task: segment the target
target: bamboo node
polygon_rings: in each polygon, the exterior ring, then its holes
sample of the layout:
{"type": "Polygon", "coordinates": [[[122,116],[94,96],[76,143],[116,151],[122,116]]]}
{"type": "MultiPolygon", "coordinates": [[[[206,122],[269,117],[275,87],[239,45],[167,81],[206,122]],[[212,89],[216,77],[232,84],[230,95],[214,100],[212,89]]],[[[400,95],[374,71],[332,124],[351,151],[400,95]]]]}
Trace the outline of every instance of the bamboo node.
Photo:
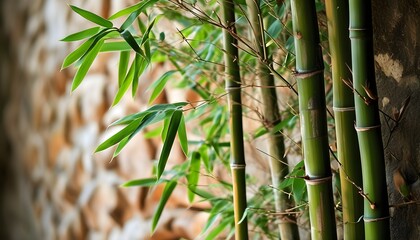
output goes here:
{"type": "Polygon", "coordinates": [[[246,167],[246,165],[244,164],[237,164],[234,163],[230,164],[231,169],[245,169],[246,167]]]}
{"type": "Polygon", "coordinates": [[[359,127],[355,126],[355,130],[358,132],[362,132],[371,130],[376,129],[381,127],[381,125],[374,125],[376,126],[363,127],[359,127]]]}
{"type": "Polygon", "coordinates": [[[355,107],[333,107],[333,111],[336,112],[342,112],[355,111],[355,107]]]}
{"type": "Polygon", "coordinates": [[[317,69],[309,71],[301,72],[297,72],[297,71],[292,75],[296,78],[301,78],[299,79],[308,78],[324,72],[324,71],[323,67],[322,69],[317,69]]]}
{"type": "Polygon", "coordinates": [[[372,218],[367,218],[363,217],[365,223],[366,222],[376,222],[385,220],[390,218],[390,216],[384,216],[386,217],[372,218]]]}
{"type": "Polygon", "coordinates": [[[318,185],[332,180],[332,176],[327,176],[329,177],[319,178],[312,178],[308,177],[304,178],[306,183],[309,185],[318,185]]]}

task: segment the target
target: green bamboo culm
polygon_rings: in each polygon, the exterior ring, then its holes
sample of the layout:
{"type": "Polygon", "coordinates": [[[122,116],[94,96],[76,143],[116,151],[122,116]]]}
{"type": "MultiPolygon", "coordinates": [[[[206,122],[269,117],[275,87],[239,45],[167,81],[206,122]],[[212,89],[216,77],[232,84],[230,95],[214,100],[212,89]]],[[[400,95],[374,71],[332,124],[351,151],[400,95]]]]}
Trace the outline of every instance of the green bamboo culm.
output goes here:
{"type": "Polygon", "coordinates": [[[333,84],[333,106],[335,122],[337,149],[337,155],[338,159],[341,164],[340,171],[341,193],[343,217],[343,233],[344,239],[348,240],[352,239],[356,240],[364,238],[364,227],[363,222],[359,220],[363,213],[363,199],[358,190],[352,183],[360,187],[362,186],[362,178],[360,157],[357,136],[354,126],[355,116],[354,97],[351,89],[343,81],[351,82],[351,74],[350,70],[351,62],[351,58],[350,39],[348,38],[349,14],[348,0],[325,0],[328,25],[328,31],[331,61],[333,84]]]}
{"type": "Polygon", "coordinates": [[[226,88],[228,95],[230,118],[231,150],[231,169],[232,175],[234,210],[235,232],[235,240],[244,240],[248,239],[247,217],[243,218],[243,215],[247,207],[246,188],[245,173],[245,161],[243,137],[241,95],[241,83],[240,72],[238,63],[239,55],[238,57],[237,40],[233,37],[232,33],[236,33],[235,22],[234,4],[233,0],[222,0],[221,5],[223,24],[225,28],[223,31],[224,49],[225,51],[224,55],[225,67],[226,88]]]}
{"type": "MultiPolygon", "coordinates": [[[[287,163],[287,159],[284,155],[285,151],[284,139],[282,133],[272,133],[272,128],[282,121],[279,110],[277,94],[275,87],[274,78],[267,64],[271,64],[271,58],[265,45],[263,20],[260,7],[260,0],[247,0],[248,17],[251,25],[252,33],[251,39],[254,39],[254,46],[259,56],[257,63],[256,70],[261,86],[262,108],[265,125],[270,134],[268,141],[268,149],[269,159],[274,195],[276,212],[285,213],[287,209],[293,208],[293,204],[292,200],[285,192],[278,190],[280,184],[285,178],[289,171],[287,163]]],[[[279,235],[281,239],[299,239],[299,234],[295,216],[293,215],[281,215],[282,217],[279,221],[279,235]]]]}
{"type": "Polygon", "coordinates": [[[326,105],[323,74],[323,62],[321,48],[319,42],[319,37],[315,5],[315,1],[297,0],[291,0],[291,7],[294,39],[296,52],[296,72],[295,76],[297,79],[299,98],[299,106],[304,157],[309,206],[309,213],[311,225],[311,235],[313,240],[324,240],[337,239],[332,188],[332,177],[330,165],[326,113],[326,105]]]}
{"type": "Polygon", "coordinates": [[[377,98],[377,92],[375,79],[374,62],[371,1],[361,0],[350,0],[349,4],[350,20],[350,30],[354,95],[356,111],[356,127],[361,155],[363,183],[363,190],[365,195],[364,204],[364,215],[365,239],[373,240],[378,239],[385,240],[390,238],[388,197],[386,179],[384,153],[382,140],[377,98]]]}

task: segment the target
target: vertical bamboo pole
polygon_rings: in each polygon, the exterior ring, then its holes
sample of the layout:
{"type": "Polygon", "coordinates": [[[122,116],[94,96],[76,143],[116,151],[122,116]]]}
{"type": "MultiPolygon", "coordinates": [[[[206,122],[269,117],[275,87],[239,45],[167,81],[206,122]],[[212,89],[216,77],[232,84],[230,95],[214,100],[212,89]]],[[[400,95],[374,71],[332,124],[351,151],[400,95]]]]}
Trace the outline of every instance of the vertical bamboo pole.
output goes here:
{"type": "Polygon", "coordinates": [[[335,120],[336,135],[338,159],[341,164],[340,172],[342,205],[343,213],[344,239],[352,239],[356,240],[364,238],[364,229],[363,222],[357,220],[363,215],[363,199],[358,190],[348,179],[348,178],[358,186],[362,187],[362,179],[359,149],[356,131],[354,130],[355,112],[353,92],[343,81],[350,81],[351,77],[350,67],[351,65],[351,57],[350,40],[348,36],[349,16],[348,12],[349,8],[347,0],[325,0],[328,23],[328,29],[330,50],[332,66],[333,88],[333,105],[335,120]]]}
{"type": "Polygon", "coordinates": [[[311,224],[311,235],[313,240],[323,240],[336,239],[336,229],[333,198],[332,187],[332,178],[330,165],[326,113],[325,91],[323,75],[323,65],[322,54],[319,42],[319,36],[317,23],[317,19],[314,1],[298,0],[292,0],[291,5],[296,54],[296,74],[299,96],[299,105],[304,156],[309,205],[309,212],[311,224]]]}
{"type": "MultiPolygon", "coordinates": [[[[246,0],[247,6],[254,42],[254,46],[258,53],[259,57],[256,68],[257,74],[260,81],[262,99],[262,109],[266,127],[269,131],[276,125],[281,122],[281,118],[279,110],[277,94],[275,87],[274,78],[269,69],[267,64],[271,64],[271,59],[265,45],[263,20],[260,8],[260,0],[246,0]]],[[[277,190],[280,184],[288,173],[287,159],[284,155],[285,149],[283,136],[279,133],[270,133],[268,140],[268,150],[270,157],[269,161],[271,173],[272,183],[274,187],[274,195],[276,211],[284,213],[285,211],[293,206],[292,199],[287,196],[284,192],[277,190]]],[[[279,234],[282,239],[299,239],[299,235],[295,216],[291,215],[282,215],[279,224],[279,234]]]]}
{"type": "Polygon", "coordinates": [[[354,96],[356,111],[356,129],[360,146],[362,166],[363,186],[363,190],[366,196],[364,202],[364,212],[365,238],[370,240],[378,239],[385,240],[390,238],[388,197],[386,181],[384,153],[383,148],[377,99],[377,93],[374,67],[371,1],[361,0],[350,0],[349,8],[350,10],[350,32],[352,60],[354,96]]]}
{"type": "Polygon", "coordinates": [[[244,240],[248,239],[247,219],[245,218],[240,222],[247,206],[245,174],[245,162],[243,136],[242,117],[241,94],[241,81],[238,60],[239,59],[237,45],[237,40],[230,34],[236,32],[235,23],[234,4],[233,0],[221,0],[222,17],[224,26],[228,29],[223,29],[223,34],[225,54],[224,55],[225,67],[226,89],[228,93],[228,97],[230,114],[231,151],[231,167],[233,182],[233,190],[235,229],[235,240],[244,240]]]}

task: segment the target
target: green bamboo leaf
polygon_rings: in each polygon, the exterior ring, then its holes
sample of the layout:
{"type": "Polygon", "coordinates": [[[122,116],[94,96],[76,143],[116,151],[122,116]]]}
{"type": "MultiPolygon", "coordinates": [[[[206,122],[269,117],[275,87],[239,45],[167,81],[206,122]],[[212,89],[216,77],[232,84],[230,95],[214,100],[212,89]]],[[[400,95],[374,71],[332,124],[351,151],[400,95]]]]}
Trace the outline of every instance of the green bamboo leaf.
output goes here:
{"type": "Polygon", "coordinates": [[[136,11],[140,10],[140,12],[144,11],[146,8],[154,4],[160,0],[144,0],[134,5],[127,8],[121,10],[109,17],[109,20],[112,20],[120,17],[126,15],[130,14],[136,11]]]}
{"type": "Polygon", "coordinates": [[[232,224],[234,218],[232,217],[226,217],[228,218],[223,218],[222,220],[217,227],[216,227],[206,236],[205,240],[210,240],[217,239],[217,236],[230,224],[232,224]]]}
{"type": "Polygon", "coordinates": [[[135,20],[136,20],[139,15],[140,15],[141,11],[138,10],[130,14],[128,18],[126,19],[122,25],[121,24],[120,30],[125,30],[130,27],[135,20]]]}
{"type": "Polygon", "coordinates": [[[67,56],[66,57],[63,61],[63,63],[61,69],[64,69],[68,67],[78,60],[87,50],[91,45],[94,39],[89,39],[82,44],[76,49],[67,56]]]}
{"type": "Polygon", "coordinates": [[[156,231],[155,230],[162,213],[163,210],[168,200],[171,195],[177,184],[177,181],[174,181],[174,180],[167,183],[164,189],[157,208],[155,213],[153,217],[152,224],[152,232],[156,231]]]}
{"type": "Polygon", "coordinates": [[[221,213],[225,212],[227,208],[232,207],[230,204],[225,201],[217,201],[213,206],[212,204],[211,210],[209,214],[208,220],[206,223],[205,227],[203,228],[202,233],[205,233],[216,221],[220,216],[221,218],[221,213]]]}
{"type": "MultiPolygon", "coordinates": [[[[132,49],[129,44],[125,41],[115,41],[111,42],[105,42],[101,49],[101,52],[112,52],[119,51],[117,52],[126,51],[131,51],[132,49]]],[[[139,40],[135,40],[138,42],[139,42],[139,40]]]]}
{"type": "MultiPolygon", "coordinates": [[[[147,61],[142,57],[138,57],[137,61],[136,62],[136,66],[132,83],[132,97],[134,98],[137,92],[138,85],[139,79],[141,75],[149,64],[149,61],[147,61]]],[[[135,55],[138,56],[140,55],[135,55]]]]}
{"type": "Polygon", "coordinates": [[[147,41],[148,41],[151,30],[153,27],[156,21],[156,18],[154,18],[152,22],[150,24],[146,30],[143,34],[141,45],[142,45],[147,41]]]}
{"type": "Polygon", "coordinates": [[[216,199],[216,197],[212,194],[204,190],[198,188],[192,189],[189,188],[189,190],[191,190],[195,194],[199,196],[205,200],[209,200],[216,199]]]}
{"type": "Polygon", "coordinates": [[[160,179],[159,182],[156,178],[152,177],[153,178],[148,178],[131,180],[121,185],[123,187],[149,187],[154,186],[161,183],[166,182],[168,181],[164,179],[160,179]]]}
{"type": "Polygon", "coordinates": [[[149,112],[148,114],[144,116],[141,120],[141,122],[135,130],[128,136],[121,141],[115,151],[113,155],[113,157],[116,157],[133,137],[142,130],[149,125],[153,123],[157,122],[161,120],[162,116],[166,116],[162,113],[156,112],[149,112]]]}
{"type": "Polygon", "coordinates": [[[182,110],[176,110],[172,114],[168,129],[167,136],[164,142],[162,151],[159,159],[157,171],[157,178],[159,179],[163,173],[164,170],[175,138],[182,116],[182,110]]]}
{"type": "Polygon", "coordinates": [[[96,148],[95,152],[98,152],[106,149],[116,144],[132,133],[138,126],[141,122],[142,119],[137,119],[131,122],[131,123],[114,135],[102,143],[96,148]]]}
{"type": "Polygon", "coordinates": [[[91,28],[81,31],[71,34],[60,40],[61,41],[68,42],[81,40],[92,36],[96,34],[100,31],[100,27],[95,27],[91,28]]]}
{"type": "Polygon", "coordinates": [[[206,170],[208,173],[212,173],[213,171],[213,166],[208,155],[209,148],[208,145],[203,144],[203,145],[200,146],[198,150],[200,154],[201,158],[206,170]]]}
{"type": "Polygon", "coordinates": [[[103,39],[109,34],[116,31],[115,29],[102,29],[100,32],[90,38],[93,39],[93,40],[89,47],[78,60],[75,65],[77,66],[81,65],[85,58],[87,54],[89,54],[92,49],[96,46],[99,41],[102,41],[101,46],[101,48],[104,42],[104,40],[103,39]]]}
{"type": "Polygon", "coordinates": [[[80,84],[86,75],[88,71],[100,50],[102,43],[103,45],[103,40],[100,40],[93,48],[84,58],[73,79],[71,90],[72,91],[74,91],[80,84]]]}
{"type": "Polygon", "coordinates": [[[149,100],[149,104],[151,104],[159,95],[163,90],[170,76],[174,74],[178,70],[171,70],[162,75],[161,77],[148,87],[147,91],[153,89],[153,91],[151,95],[149,100]]]}
{"type": "Polygon", "coordinates": [[[197,187],[198,182],[199,178],[201,161],[200,160],[200,153],[196,151],[195,151],[191,153],[191,158],[189,166],[189,172],[187,176],[189,192],[188,190],[188,196],[189,202],[193,202],[195,196],[194,191],[197,187]]]}
{"type": "Polygon", "coordinates": [[[130,52],[128,51],[121,51],[120,55],[118,73],[118,86],[121,87],[122,83],[123,83],[127,73],[129,60],[130,60],[130,52]]]}
{"type": "Polygon", "coordinates": [[[135,52],[139,54],[145,58],[146,58],[145,54],[144,53],[141,49],[140,47],[133,36],[132,35],[130,31],[126,29],[120,33],[121,35],[124,39],[131,47],[135,52]]]}
{"type": "Polygon", "coordinates": [[[241,219],[238,221],[238,224],[242,223],[247,217],[248,215],[249,208],[246,208],[242,215],[241,219]]]}
{"type": "MultiPolygon", "coordinates": [[[[119,103],[122,98],[124,94],[128,89],[134,77],[135,67],[135,60],[134,60],[130,67],[130,68],[127,74],[118,90],[116,95],[115,96],[113,101],[112,106],[114,106],[119,103]]],[[[137,59],[137,56],[136,57],[137,59]]]]}
{"type": "Polygon", "coordinates": [[[151,112],[157,112],[161,111],[162,112],[175,111],[175,110],[188,104],[187,102],[177,102],[179,103],[165,104],[157,104],[142,112],[137,113],[129,115],[118,120],[111,124],[110,126],[121,125],[128,124],[135,120],[143,117],[151,112]]]}
{"type": "Polygon", "coordinates": [[[188,156],[188,144],[187,135],[186,131],[185,120],[184,116],[182,116],[178,131],[178,135],[181,147],[185,155],[188,156]]]}
{"type": "Polygon", "coordinates": [[[167,134],[170,121],[170,118],[168,118],[164,120],[163,126],[161,134],[161,138],[162,142],[164,142],[166,138],[167,134]]]}
{"type": "Polygon", "coordinates": [[[77,13],[84,18],[92,22],[107,28],[111,28],[113,27],[113,23],[112,22],[101,17],[93,13],[83,9],[77,7],[72,5],[70,5],[71,9],[75,12],[77,13]]]}

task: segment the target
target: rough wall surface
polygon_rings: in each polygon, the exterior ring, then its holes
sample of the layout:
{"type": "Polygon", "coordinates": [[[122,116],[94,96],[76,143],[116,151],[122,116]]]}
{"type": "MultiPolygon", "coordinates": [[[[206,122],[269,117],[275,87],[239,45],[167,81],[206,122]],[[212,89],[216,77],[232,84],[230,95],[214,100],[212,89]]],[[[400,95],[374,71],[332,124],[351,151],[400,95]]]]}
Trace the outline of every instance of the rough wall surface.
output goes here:
{"type": "Polygon", "coordinates": [[[420,167],[420,68],[420,1],[416,0],[402,1],[386,1],[374,0],[373,5],[374,42],[375,48],[376,74],[378,86],[380,106],[384,112],[395,118],[398,112],[403,112],[401,119],[397,124],[383,115],[382,122],[382,127],[386,158],[389,198],[390,205],[396,205],[390,208],[391,214],[391,231],[393,239],[420,239],[420,227],[419,220],[420,208],[418,202],[420,198],[420,182],[419,177],[420,167]],[[395,182],[399,180],[401,175],[409,185],[411,196],[405,200],[395,187],[395,182]],[[409,101],[404,111],[400,110],[409,96],[409,101]],[[417,201],[417,203],[407,205],[403,205],[411,200],[417,201]]]}
{"type": "MultiPolygon", "coordinates": [[[[7,0],[1,2],[0,74],[1,78],[0,118],[0,172],[1,176],[0,187],[0,239],[150,239],[150,219],[163,189],[122,189],[117,186],[130,179],[148,177],[161,143],[138,136],[117,159],[110,162],[112,152],[108,151],[92,156],[93,148],[113,132],[105,132],[106,125],[124,115],[143,108],[147,98],[141,97],[134,101],[127,96],[117,108],[109,109],[115,91],[116,67],[117,58],[113,55],[103,54],[79,89],[70,95],[69,88],[74,71],[70,70],[58,71],[62,60],[70,50],[67,44],[57,41],[67,34],[79,30],[85,21],[69,11],[65,1],[49,0],[7,0]]],[[[410,100],[398,126],[390,133],[395,123],[389,121],[390,128],[383,122],[383,136],[388,146],[386,150],[389,191],[392,215],[391,223],[393,239],[420,239],[420,227],[418,223],[419,208],[417,204],[401,205],[405,202],[394,186],[394,175],[399,173],[412,182],[412,198],[419,198],[419,182],[416,178],[420,168],[420,150],[419,115],[420,109],[419,54],[419,1],[383,1],[375,0],[374,5],[375,55],[380,101],[383,111],[391,115],[394,109],[400,109],[405,99],[410,95],[410,100]]],[[[207,215],[188,209],[189,204],[185,198],[185,190],[178,189],[171,201],[154,239],[195,238],[207,215]]],[[[104,17],[121,7],[119,1],[89,1],[75,0],[70,3],[89,9],[95,9],[104,17]]],[[[180,162],[184,158],[177,147],[171,158],[172,163],[180,162]]],[[[162,98],[182,100],[179,94],[169,92],[162,98]]],[[[157,73],[149,72],[149,79],[153,79],[157,73]]],[[[207,206],[193,206],[200,209],[207,206]]]]}

